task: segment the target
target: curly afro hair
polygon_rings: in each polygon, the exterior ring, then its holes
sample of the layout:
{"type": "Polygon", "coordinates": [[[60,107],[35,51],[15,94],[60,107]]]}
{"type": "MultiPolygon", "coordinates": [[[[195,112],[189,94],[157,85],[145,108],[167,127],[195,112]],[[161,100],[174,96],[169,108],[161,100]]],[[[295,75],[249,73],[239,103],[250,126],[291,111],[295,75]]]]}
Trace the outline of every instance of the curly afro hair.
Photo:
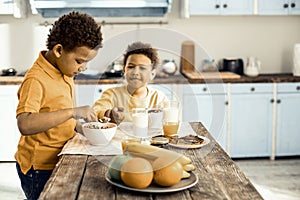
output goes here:
{"type": "Polygon", "coordinates": [[[73,11],[69,13],[62,16],[56,21],[54,23],[53,27],[49,31],[47,42],[47,46],[48,50],[52,50],[56,44],[61,44],[66,51],[72,51],[77,47],[86,46],[92,49],[98,49],[102,47],[102,39],[103,41],[101,30],[101,26],[97,24],[93,18],[85,13],[81,13],[77,11],[73,11]]]}
{"type": "Polygon", "coordinates": [[[149,44],[140,42],[135,42],[130,45],[129,44],[125,52],[123,60],[123,64],[125,67],[128,57],[133,54],[142,54],[146,56],[150,59],[153,66],[153,69],[155,69],[157,68],[159,63],[159,59],[158,54],[156,49],[152,48],[153,47],[149,44]]]}

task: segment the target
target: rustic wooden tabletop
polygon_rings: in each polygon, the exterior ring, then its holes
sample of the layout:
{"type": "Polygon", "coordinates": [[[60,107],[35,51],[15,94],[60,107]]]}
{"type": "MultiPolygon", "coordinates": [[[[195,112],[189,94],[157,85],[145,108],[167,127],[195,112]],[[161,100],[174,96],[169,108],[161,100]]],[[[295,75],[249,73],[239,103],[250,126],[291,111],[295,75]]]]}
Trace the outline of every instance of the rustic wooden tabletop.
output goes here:
{"type": "Polygon", "coordinates": [[[213,200],[224,199],[231,199],[235,200],[246,199],[252,200],[263,199],[250,181],[246,178],[244,174],[228,155],[212,137],[202,124],[198,122],[192,122],[191,125],[197,134],[207,137],[212,141],[207,145],[197,149],[182,149],[166,146],[166,148],[179,152],[191,158],[193,163],[197,168],[192,172],[197,175],[199,180],[196,185],[187,189],[180,191],[168,193],[149,193],[137,192],[117,187],[106,181],[105,174],[108,169],[106,164],[111,160],[112,156],[67,155],[62,155],[59,162],[53,172],[43,191],[40,196],[40,199],[110,199],[165,199],[209,199],[213,200]]]}

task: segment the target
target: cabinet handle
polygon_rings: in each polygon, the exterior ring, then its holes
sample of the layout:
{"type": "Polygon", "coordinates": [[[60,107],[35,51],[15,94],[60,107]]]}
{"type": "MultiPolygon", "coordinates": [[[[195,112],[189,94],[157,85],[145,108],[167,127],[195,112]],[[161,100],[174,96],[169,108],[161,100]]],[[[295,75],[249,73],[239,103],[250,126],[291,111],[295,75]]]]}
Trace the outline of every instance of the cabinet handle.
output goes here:
{"type": "Polygon", "coordinates": [[[297,86],[296,89],[298,92],[300,90],[300,86],[297,86]]]}
{"type": "Polygon", "coordinates": [[[226,3],[225,5],[224,3],[223,8],[227,8],[228,7],[226,3]]]}
{"type": "Polygon", "coordinates": [[[203,91],[206,92],[207,90],[206,86],[205,88],[204,86],[203,91]]]}
{"type": "Polygon", "coordinates": [[[220,6],[221,5],[217,4],[215,6],[216,9],[220,8],[220,6]]]}
{"type": "Polygon", "coordinates": [[[279,100],[278,98],[277,103],[280,104],[281,102],[280,98],[279,100]]]}
{"type": "Polygon", "coordinates": [[[271,99],[270,102],[273,103],[274,103],[274,99],[271,99]]]}
{"type": "Polygon", "coordinates": [[[284,8],[288,8],[288,4],[284,4],[283,7],[284,8]]]}
{"type": "Polygon", "coordinates": [[[253,93],[255,90],[255,88],[253,87],[250,89],[253,93]]]}
{"type": "Polygon", "coordinates": [[[226,107],[229,103],[228,101],[225,101],[225,102],[226,107]]]}
{"type": "Polygon", "coordinates": [[[291,3],[291,7],[293,8],[297,5],[295,3],[291,3]]]}
{"type": "Polygon", "coordinates": [[[98,92],[101,93],[102,93],[103,90],[102,89],[98,89],[98,92]]]}

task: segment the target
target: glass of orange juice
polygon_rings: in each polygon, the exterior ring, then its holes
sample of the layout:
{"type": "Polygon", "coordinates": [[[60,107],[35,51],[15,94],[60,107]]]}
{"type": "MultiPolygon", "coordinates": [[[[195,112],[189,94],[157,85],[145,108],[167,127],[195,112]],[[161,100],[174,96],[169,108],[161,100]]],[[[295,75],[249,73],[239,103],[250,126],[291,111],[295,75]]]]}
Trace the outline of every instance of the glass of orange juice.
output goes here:
{"type": "Polygon", "coordinates": [[[164,135],[168,136],[172,135],[176,135],[178,132],[179,127],[180,123],[179,119],[178,121],[170,121],[164,120],[163,123],[163,129],[164,135]]]}
{"type": "Polygon", "coordinates": [[[173,135],[178,133],[179,125],[180,125],[179,116],[180,105],[178,101],[169,101],[165,106],[163,110],[163,127],[164,135],[173,135]]]}

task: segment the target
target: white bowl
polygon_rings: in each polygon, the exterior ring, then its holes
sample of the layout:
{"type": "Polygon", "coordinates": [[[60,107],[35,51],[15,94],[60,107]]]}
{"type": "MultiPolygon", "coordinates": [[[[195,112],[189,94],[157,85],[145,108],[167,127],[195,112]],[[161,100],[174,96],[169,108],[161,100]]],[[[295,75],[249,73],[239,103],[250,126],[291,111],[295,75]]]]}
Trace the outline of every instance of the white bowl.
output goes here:
{"type": "Polygon", "coordinates": [[[93,122],[90,122],[83,124],[83,132],[85,136],[89,141],[92,145],[107,145],[112,139],[116,133],[117,128],[117,124],[113,123],[107,123],[93,122]]]}

